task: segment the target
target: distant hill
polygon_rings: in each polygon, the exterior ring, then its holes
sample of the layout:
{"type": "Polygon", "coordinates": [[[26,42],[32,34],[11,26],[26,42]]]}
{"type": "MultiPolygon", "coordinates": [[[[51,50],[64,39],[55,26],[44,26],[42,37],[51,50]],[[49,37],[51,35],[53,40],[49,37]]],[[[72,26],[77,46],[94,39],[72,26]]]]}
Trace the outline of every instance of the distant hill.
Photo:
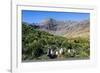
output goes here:
{"type": "Polygon", "coordinates": [[[42,20],[40,23],[37,24],[39,25],[35,24],[37,25],[33,24],[35,25],[31,24],[31,26],[32,26],[39,29],[40,30],[48,32],[54,35],[57,35],[67,37],[89,37],[90,28],[90,24],[89,20],[77,21],[65,20],[67,21],[60,21],[50,18],[42,20]]]}

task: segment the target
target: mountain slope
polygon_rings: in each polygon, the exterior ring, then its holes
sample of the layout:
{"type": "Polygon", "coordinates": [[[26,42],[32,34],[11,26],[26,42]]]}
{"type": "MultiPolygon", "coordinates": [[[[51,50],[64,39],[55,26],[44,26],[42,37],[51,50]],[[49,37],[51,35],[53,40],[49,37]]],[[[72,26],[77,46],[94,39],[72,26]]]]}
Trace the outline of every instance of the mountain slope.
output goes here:
{"type": "Polygon", "coordinates": [[[51,18],[47,19],[42,20],[42,22],[38,23],[41,25],[37,25],[40,27],[37,29],[41,29],[40,30],[48,32],[54,35],[57,35],[67,37],[82,37],[84,34],[84,37],[89,37],[90,28],[90,24],[89,20],[77,21],[65,20],[67,21],[58,21],[54,19],[51,18]]]}
{"type": "MultiPolygon", "coordinates": [[[[64,49],[63,58],[63,59],[72,58],[80,58],[78,59],[85,58],[89,58],[90,53],[88,52],[90,52],[89,48],[90,44],[89,46],[89,40],[85,38],[74,38],[72,39],[71,37],[71,39],[60,36],[54,35],[49,33],[45,31],[41,31],[41,27],[35,26],[37,25],[33,26],[28,25],[30,24],[22,23],[22,61],[29,61],[33,60],[31,61],[36,60],[34,61],[39,60],[46,60],[51,59],[47,56],[47,52],[49,48],[53,50],[53,52],[57,51],[62,48],[64,49]],[[69,48],[70,50],[74,50],[75,52],[68,53],[69,48]]],[[[62,57],[58,57],[61,59],[62,59],[62,57]]],[[[57,56],[55,59],[57,60],[57,56]]],[[[46,28],[45,30],[47,30],[46,28]]],[[[55,31],[54,29],[53,31],[55,31]]],[[[50,30],[51,32],[51,29],[50,30]]]]}

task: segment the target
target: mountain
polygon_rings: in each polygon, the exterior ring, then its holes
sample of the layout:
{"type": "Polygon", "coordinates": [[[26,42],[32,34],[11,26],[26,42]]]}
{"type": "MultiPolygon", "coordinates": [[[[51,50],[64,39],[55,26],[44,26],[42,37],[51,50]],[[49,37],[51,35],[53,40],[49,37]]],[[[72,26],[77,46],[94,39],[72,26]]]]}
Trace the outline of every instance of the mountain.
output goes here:
{"type": "Polygon", "coordinates": [[[69,37],[85,37],[85,38],[89,37],[90,27],[90,22],[88,20],[84,20],[84,21],[77,22],[75,25],[74,23],[67,28],[66,29],[66,34],[64,34],[64,36],[69,37]]]}
{"type": "Polygon", "coordinates": [[[40,30],[48,32],[54,35],[57,35],[67,37],[89,37],[90,28],[90,24],[89,20],[78,21],[74,21],[70,20],[62,21],[56,20],[52,18],[47,18],[49,19],[45,19],[38,23],[38,25],[36,24],[37,25],[33,24],[35,25],[30,25],[32,26],[39,29],[40,30]]]}

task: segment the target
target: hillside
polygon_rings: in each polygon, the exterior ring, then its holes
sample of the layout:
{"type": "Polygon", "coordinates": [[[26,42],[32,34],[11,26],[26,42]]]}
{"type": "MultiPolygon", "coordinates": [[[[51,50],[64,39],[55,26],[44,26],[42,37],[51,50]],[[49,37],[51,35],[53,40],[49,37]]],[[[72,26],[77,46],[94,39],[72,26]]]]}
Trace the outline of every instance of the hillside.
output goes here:
{"type": "Polygon", "coordinates": [[[30,26],[26,24],[22,24],[22,52],[24,61],[26,59],[31,59],[41,56],[47,52],[49,46],[50,47],[54,49],[56,48],[54,47],[60,47],[63,45],[61,45],[63,41],[68,42],[66,41],[67,39],[63,37],[55,36],[51,34],[44,31],[41,31],[30,26]]]}
{"type": "MultiPolygon", "coordinates": [[[[55,30],[55,28],[51,28],[53,26],[50,26],[50,28],[46,28],[44,30],[44,26],[32,25],[28,25],[30,24],[24,23],[22,21],[22,61],[39,60],[45,60],[52,59],[48,57],[47,54],[48,48],[50,48],[54,51],[56,51],[60,49],[61,48],[65,49],[64,50],[63,57],[63,59],[70,58],[89,58],[89,51],[90,53],[89,49],[90,45],[89,44],[89,40],[85,38],[75,38],[71,39],[66,37],[56,35],[52,33],[51,32],[51,31],[58,31],[58,28],[55,30]],[[72,49],[72,52],[70,53],[68,53],[69,48],[71,51],[72,49]],[[50,29],[50,32],[48,32],[46,31],[49,31],[50,29]],[[41,31],[42,30],[44,31],[41,31]],[[73,51],[74,50],[74,53],[73,51]]],[[[57,57],[54,59],[58,59],[59,58],[57,57]]],[[[62,57],[58,57],[61,59],[62,59],[62,57]]]]}
{"type": "MultiPolygon", "coordinates": [[[[50,18],[46,19],[45,19],[38,23],[40,25],[35,24],[40,28],[37,29],[41,29],[40,30],[48,32],[54,35],[68,37],[87,37],[88,39],[90,30],[90,24],[89,20],[75,21],[68,20],[64,21],[60,21],[50,18]]],[[[33,23],[32,25],[34,25],[33,23]]]]}

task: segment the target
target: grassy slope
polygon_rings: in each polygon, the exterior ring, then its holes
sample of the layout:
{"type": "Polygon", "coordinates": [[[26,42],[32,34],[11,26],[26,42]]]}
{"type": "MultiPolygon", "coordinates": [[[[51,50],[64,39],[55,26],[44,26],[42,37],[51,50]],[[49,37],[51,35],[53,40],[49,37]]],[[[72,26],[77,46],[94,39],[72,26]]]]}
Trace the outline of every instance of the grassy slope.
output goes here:
{"type": "Polygon", "coordinates": [[[49,47],[50,47],[54,50],[61,48],[65,48],[65,52],[64,56],[65,58],[72,57],[79,57],[77,58],[89,57],[89,48],[88,50],[89,46],[89,41],[88,39],[78,38],[72,38],[74,39],[70,38],[68,39],[63,37],[57,36],[55,36],[46,32],[42,31],[40,31],[37,29],[35,29],[27,25],[23,24],[22,25],[22,60],[31,60],[40,59],[45,58],[43,59],[48,59],[48,57],[46,55],[48,48],[49,47]],[[76,50],[76,51],[75,55],[74,53],[68,54],[67,49],[68,49],[70,48],[76,50]]]}

